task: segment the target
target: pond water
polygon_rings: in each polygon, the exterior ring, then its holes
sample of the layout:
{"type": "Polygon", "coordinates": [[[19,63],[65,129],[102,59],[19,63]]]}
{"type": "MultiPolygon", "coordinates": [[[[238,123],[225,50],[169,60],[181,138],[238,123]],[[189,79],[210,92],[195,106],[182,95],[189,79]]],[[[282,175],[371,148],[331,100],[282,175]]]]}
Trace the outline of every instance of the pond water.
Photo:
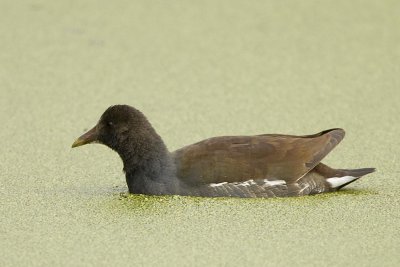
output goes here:
{"type": "Polygon", "coordinates": [[[171,266],[254,266],[323,265],[399,266],[400,239],[399,154],[399,59],[398,2],[388,1],[283,2],[243,1],[160,2],[138,1],[131,2],[117,1],[1,1],[0,6],[0,94],[0,150],[0,236],[1,266],[107,266],[116,264],[171,266]],[[92,145],[72,150],[70,146],[76,137],[95,124],[103,111],[111,104],[130,104],[143,111],[171,150],[213,136],[271,133],[310,134],[334,127],[343,127],[347,132],[346,138],[323,162],[338,168],[376,167],[378,171],[363,178],[337,193],[297,198],[273,199],[242,199],[128,195],[120,160],[116,154],[104,146],[92,145]]]}

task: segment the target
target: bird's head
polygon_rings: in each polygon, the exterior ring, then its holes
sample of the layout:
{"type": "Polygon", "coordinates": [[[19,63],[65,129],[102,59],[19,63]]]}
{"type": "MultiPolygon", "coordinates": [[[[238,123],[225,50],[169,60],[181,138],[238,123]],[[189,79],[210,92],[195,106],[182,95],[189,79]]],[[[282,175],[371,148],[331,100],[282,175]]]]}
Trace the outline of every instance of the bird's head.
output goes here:
{"type": "Polygon", "coordinates": [[[127,142],[133,143],[127,140],[134,138],[139,138],[146,135],[153,131],[152,127],[145,117],[139,110],[127,105],[116,105],[108,108],[102,115],[98,123],[90,130],[78,138],[72,145],[73,148],[87,144],[94,143],[100,143],[105,145],[118,152],[125,146],[127,142]]]}

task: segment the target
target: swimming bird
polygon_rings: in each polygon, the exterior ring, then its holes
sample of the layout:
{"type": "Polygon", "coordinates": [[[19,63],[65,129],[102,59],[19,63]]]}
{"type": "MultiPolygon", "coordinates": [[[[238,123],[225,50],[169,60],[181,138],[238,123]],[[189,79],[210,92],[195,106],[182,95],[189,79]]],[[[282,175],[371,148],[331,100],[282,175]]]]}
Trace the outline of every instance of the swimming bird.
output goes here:
{"type": "Polygon", "coordinates": [[[344,130],[339,128],[326,130],[316,134],[300,136],[276,134],[265,134],[250,136],[223,136],[210,138],[184,147],[172,152],[168,150],[162,139],[156,132],[143,113],[133,107],[126,105],[116,105],[108,108],[102,115],[96,126],[81,136],[73,143],[72,148],[91,143],[97,143],[104,144],[118,153],[122,160],[128,188],[130,193],[136,194],[159,195],[179,195],[213,197],[278,197],[299,196],[336,191],[365,175],[374,172],[375,168],[351,169],[334,169],[320,162],[343,138],[345,134],[344,130]]]}

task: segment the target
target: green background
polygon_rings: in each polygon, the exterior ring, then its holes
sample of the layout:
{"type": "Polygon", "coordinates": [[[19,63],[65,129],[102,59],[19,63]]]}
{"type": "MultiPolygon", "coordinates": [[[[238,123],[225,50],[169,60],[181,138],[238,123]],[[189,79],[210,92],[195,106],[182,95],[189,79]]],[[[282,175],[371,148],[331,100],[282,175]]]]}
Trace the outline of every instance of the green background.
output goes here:
{"type": "Polygon", "coordinates": [[[400,68],[400,1],[394,1],[151,1],[2,1],[0,5],[0,143],[1,150],[0,171],[0,266],[105,266],[110,264],[204,266],[278,266],[297,265],[400,266],[399,132],[400,68]],[[181,197],[128,196],[121,162],[117,154],[103,146],[93,145],[71,150],[73,140],[94,124],[108,106],[120,103],[133,105],[145,113],[171,150],[213,136],[271,133],[310,134],[334,127],[346,128],[347,138],[323,161],[331,166],[345,168],[376,167],[379,171],[352,184],[339,193],[308,197],[281,199],[216,199],[181,197]]]}

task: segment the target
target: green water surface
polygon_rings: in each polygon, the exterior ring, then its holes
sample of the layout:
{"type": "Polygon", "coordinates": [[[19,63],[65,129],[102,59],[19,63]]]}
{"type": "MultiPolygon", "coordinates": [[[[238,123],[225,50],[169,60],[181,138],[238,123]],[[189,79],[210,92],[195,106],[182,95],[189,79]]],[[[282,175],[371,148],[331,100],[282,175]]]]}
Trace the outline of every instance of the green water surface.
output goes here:
{"type": "Polygon", "coordinates": [[[379,266],[400,266],[399,132],[400,128],[400,1],[234,1],[230,0],[182,1],[13,1],[1,0],[0,5],[0,215],[0,266],[379,266]],[[95,124],[101,114],[109,105],[122,103],[132,105],[143,111],[171,150],[213,136],[271,133],[310,134],[334,127],[343,127],[347,132],[346,139],[323,161],[330,166],[345,168],[377,167],[378,171],[352,184],[341,192],[309,197],[278,199],[248,199],[134,196],[127,195],[120,157],[104,146],[92,145],[71,150],[70,146],[76,137],[95,124]]]}

